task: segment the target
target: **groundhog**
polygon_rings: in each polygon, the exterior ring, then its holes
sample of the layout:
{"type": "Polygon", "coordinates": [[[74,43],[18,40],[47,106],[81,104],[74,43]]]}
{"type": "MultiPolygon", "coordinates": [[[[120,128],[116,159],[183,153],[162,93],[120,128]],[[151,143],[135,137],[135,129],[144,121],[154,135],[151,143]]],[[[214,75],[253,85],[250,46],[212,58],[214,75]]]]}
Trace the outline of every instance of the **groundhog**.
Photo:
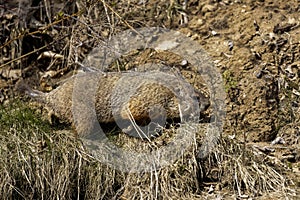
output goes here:
{"type": "Polygon", "coordinates": [[[25,91],[31,97],[35,99],[43,105],[49,111],[50,115],[56,116],[63,122],[71,123],[75,127],[77,132],[80,136],[88,134],[93,131],[95,123],[128,122],[134,122],[139,125],[144,126],[148,123],[156,119],[166,119],[183,118],[187,116],[199,117],[200,111],[206,109],[209,104],[209,99],[202,94],[195,92],[192,86],[185,82],[180,74],[169,72],[167,73],[158,71],[142,72],[107,72],[95,71],[93,72],[79,73],[68,79],[60,86],[48,93],[44,93],[36,90],[32,90],[23,83],[18,83],[18,88],[25,91]]]}

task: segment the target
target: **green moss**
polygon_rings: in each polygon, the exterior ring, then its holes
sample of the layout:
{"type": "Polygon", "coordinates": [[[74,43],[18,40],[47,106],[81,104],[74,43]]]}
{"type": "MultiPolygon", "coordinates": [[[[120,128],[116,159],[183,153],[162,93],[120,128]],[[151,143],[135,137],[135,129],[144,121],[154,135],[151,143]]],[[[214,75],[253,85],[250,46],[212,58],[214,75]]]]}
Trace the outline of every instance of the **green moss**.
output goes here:
{"type": "Polygon", "coordinates": [[[222,75],[223,75],[223,79],[225,80],[225,91],[227,92],[232,89],[235,89],[237,87],[238,83],[238,81],[236,77],[234,77],[233,73],[231,71],[227,70],[225,71],[224,71],[222,75]]]}
{"type": "Polygon", "coordinates": [[[24,132],[24,130],[30,131],[31,130],[39,130],[44,132],[48,132],[53,129],[50,124],[50,123],[46,121],[42,118],[41,113],[36,112],[34,109],[29,107],[26,103],[20,100],[13,100],[7,105],[0,105],[0,132],[4,132],[9,131],[13,129],[18,132],[24,132]]]}

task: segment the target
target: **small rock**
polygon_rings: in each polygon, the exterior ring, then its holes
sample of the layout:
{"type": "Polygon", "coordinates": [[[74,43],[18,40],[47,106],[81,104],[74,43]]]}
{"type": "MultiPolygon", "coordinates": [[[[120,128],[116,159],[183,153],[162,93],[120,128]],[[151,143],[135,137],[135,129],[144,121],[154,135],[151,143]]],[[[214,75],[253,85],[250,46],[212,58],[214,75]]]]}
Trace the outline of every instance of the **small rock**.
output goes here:
{"type": "Polygon", "coordinates": [[[200,18],[200,19],[197,20],[196,23],[199,27],[200,26],[204,24],[206,22],[204,20],[200,18]]]}
{"type": "Polygon", "coordinates": [[[278,137],[270,143],[273,145],[278,144],[285,144],[285,142],[283,138],[279,137],[278,137]]]}
{"type": "Polygon", "coordinates": [[[244,194],[238,196],[242,199],[248,199],[249,197],[249,195],[242,195],[244,194]]]}
{"type": "Polygon", "coordinates": [[[217,32],[213,30],[212,32],[211,30],[212,35],[215,36],[219,34],[217,32]]]}
{"type": "Polygon", "coordinates": [[[235,138],[235,134],[231,135],[228,135],[228,138],[232,140],[235,138]]]}
{"type": "Polygon", "coordinates": [[[256,78],[260,79],[260,77],[261,79],[264,73],[263,70],[260,70],[256,72],[255,73],[256,78]]]}
{"type": "Polygon", "coordinates": [[[192,40],[196,40],[199,39],[200,36],[197,34],[195,34],[192,36],[191,37],[192,40]]]}
{"type": "Polygon", "coordinates": [[[181,66],[187,66],[188,62],[188,61],[184,59],[183,61],[182,59],[181,66]]]}
{"type": "Polygon", "coordinates": [[[293,88],[292,93],[298,96],[300,96],[300,92],[293,88]]]}
{"type": "Polygon", "coordinates": [[[196,17],[192,19],[189,23],[190,27],[193,28],[198,28],[205,24],[205,22],[203,19],[199,18],[196,18],[196,17]]]}
{"type": "Polygon", "coordinates": [[[232,50],[234,46],[234,45],[233,41],[229,40],[228,43],[229,51],[233,51],[232,50]]]}
{"type": "Polygon", "coordinates": [[[208,5],[203,6],[202,8],[202,12],[207,13],[208,12],[212,12],[216,10],[218,8],[216,6],[207,4],[208,5]]]}
{"type": "Polygon", "coordinates": [[[214,192],[214,188],[213,185],[211,185],[208,191],[208,194],[210,194],[214,192]]]}

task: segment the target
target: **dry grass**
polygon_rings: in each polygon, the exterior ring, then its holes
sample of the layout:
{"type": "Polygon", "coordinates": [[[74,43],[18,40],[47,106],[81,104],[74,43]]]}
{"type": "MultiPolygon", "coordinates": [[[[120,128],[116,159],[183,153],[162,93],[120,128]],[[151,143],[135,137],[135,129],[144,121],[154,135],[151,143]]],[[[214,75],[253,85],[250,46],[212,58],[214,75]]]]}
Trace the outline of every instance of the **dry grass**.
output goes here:
{"type": "MultiPolygon", "coordinates": [[[[287,181],[281,173],[285,168],[274,163],[263,155],[256,155],[252,148],[245,147],[233,140],[223,140],[217,146],[214,152],[208,158],[200,160],[197,155],[199,147],[203,138],[203,129],[196,135],[195,143],[188,152],[171,165],[151,172],[131,173],[122,172],[101,163],[86,150],[79,139],[75,138],[70,130],[56,130],[46,122],[40,120],[40,114],[19,102],[14,102],[9,106],[1,107],[1,123],[0,142],[1,161],[0,168],[0,190],[4,199],[86,199],[171,199],[196,199],[205,196],[205,185],[209,182],[234,191],[239,195],[247,194],[255,196],[274,191],[280,191],[287,196],[290,191],[286,185],[287,181]]],[[[113,135],[113,140],[123,148],[135,150],[139,139],[129,137],[124,134],[113,135]]],[[[140,141],[138,149],[149,149],[149,142],[140,141]]],[[[157,145],[164,137],[153,140],[150,145],[157,145]]]]}

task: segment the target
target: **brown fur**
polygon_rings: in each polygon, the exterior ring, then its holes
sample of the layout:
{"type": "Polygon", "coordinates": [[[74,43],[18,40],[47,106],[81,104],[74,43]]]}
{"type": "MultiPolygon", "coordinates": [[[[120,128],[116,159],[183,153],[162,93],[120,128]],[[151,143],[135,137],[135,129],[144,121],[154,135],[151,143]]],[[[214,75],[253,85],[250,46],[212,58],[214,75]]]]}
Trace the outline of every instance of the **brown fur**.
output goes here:
{"type": "MultiPolygon", "coordinates": [[[[44,93],[26,88],[28,94],[44,104],[45,107],[62,121],[71,123],[76,126],[78,134],[82,135],[91,130],[93,126],[96,122],[91,113],[95,112],[97,119],[100,123],[106,123],[115,122],[115,120],[128,120],[132,117],[136,122],[141,123],[145,121],[149,121],[149,111],[158,105],[165,110],[167,118],[180,118],[179,107],[179,100],[170,89],[157,82],[138,78],[139,75],[143,75],[156,72],[136,72],[134,76],[127,78],[120,84],[118,83],[124,74],[120,73],[113,73],[93,72],[93,73],[82,75],[76,75],[65,81],[62,85],[48,93],[44,93]],[[126,91],[136,87],[139,82],[142,82],[127,104],[123,96],[127,94],[126,91]],[[112,105],[115,106],[118,114],[113,117],[112,109],[112,105]],[[79,97],[83,102],[73,102],[75,97],[79,97]],[[78,115],[74,121],[74,113],[72,109],[76,109],[78,115]],[[96,88],[95,95],[90,96],[85,94],[92,94],[93,87],[96,88]],[[112,96],[115,90],[119,95],[112,96]],[[85,89],[77,89],[83,87],[85,89]],[[96,87],[94,84],[98,84],[96,87]]],[[[207,99],[200,93],[200,108],[203,102],[207,103],[207,99]]],[[[153,117],[157,117],[161,114],[159,109],[151,113],[153,117]]],[[[180,86],[175,86],[175,89],[181,90],[180,86]]],[[[168,81],[169,84],[177,84],[168,81]]]]}

